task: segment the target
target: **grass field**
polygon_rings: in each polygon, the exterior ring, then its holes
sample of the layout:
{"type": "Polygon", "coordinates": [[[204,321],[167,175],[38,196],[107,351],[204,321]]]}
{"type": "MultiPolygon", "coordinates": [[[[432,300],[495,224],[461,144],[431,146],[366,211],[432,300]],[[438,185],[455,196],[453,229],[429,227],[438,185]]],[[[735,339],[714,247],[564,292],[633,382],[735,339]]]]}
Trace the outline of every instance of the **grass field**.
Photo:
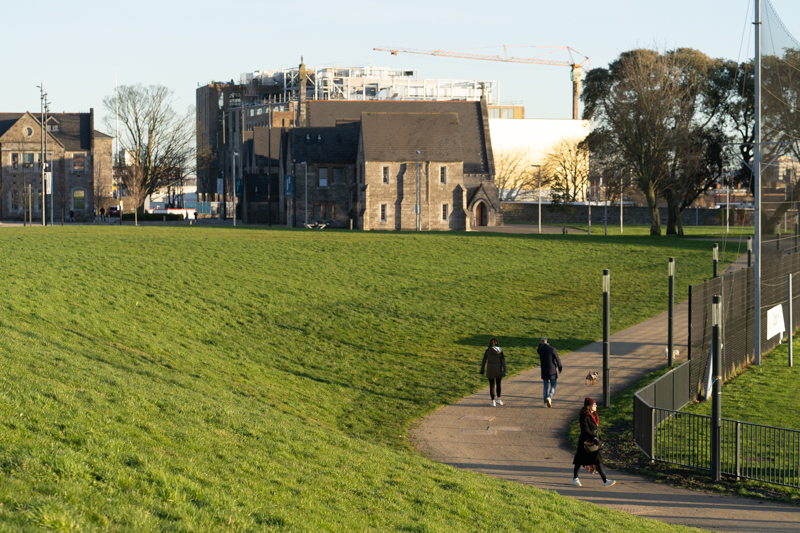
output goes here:
{"type": "Polygon", "coordinates": [[[582,531],[676,531],[682,529],[571,500],[552,493],[432,463],[412,450],[405,438],[408,425],[421,416],[485,385],[476,371],[489,337],[500,336],[513,374],[538,363],[535,350],[540,335],[549,335],[565,353],[601,336],[601,269],[612,268],[613,331],[627,327],[665,309],[667,256],[677,257],[679,288],[710,276],[708,242],[640,237],[536,236],[477,234],[418,234],[180,227],[3,228],[0,237],[4,258],[0,351],[0,530],[245,531],[479,531],[582,531]]]}

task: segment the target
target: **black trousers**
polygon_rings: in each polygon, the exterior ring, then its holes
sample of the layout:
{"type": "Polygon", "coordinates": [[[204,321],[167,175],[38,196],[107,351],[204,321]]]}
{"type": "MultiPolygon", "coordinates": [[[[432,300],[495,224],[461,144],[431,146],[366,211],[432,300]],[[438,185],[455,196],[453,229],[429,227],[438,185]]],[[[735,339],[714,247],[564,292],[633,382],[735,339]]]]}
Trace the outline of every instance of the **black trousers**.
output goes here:
{"type": "Polygon", "coordinates": [[[502,378],[491,379],[490,377],[489,381],[490,387],[490,394],[492,401],[497,397],[499,398],[501,395],[501,382],[502,378]]]}
{"type": "MultiPolygon", "coordinates": [[[[607,477],[603,465],[600,463],[594,465],[600,475],[603,482],[607,482],[607,477]]],[[[574,470],[573,477],[578,479],[578,473],[582,465],[574,465],[574,470]]]]}

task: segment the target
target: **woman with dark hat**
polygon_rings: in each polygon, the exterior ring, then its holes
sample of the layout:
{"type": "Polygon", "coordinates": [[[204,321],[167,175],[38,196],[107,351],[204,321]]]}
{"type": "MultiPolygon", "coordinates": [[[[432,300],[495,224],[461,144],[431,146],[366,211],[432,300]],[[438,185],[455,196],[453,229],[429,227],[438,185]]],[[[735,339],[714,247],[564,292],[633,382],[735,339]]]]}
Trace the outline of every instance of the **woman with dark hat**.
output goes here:
{"type": "Polygon", "coordinates": [[[578,474],[581,466],[585,466],[599,473],[602,479],[604,487],[610,487],[617,482],[607,478],[602,463],[598,426],[599,420],[596,403],[592,398],[586,397],[584,401],[584,406],[580,413],[579,423],[581,431],[578,443],[578,448],[573,462],[574,466],[573,479],[572,483],[577,486],[581,486],[578,474]]]}
{"type": "Polygon", "coordinates": [[[496,338],[492,338],[488,347],[484,354],[481,366],[480,374],[484,374],[485,369],[490,386],[491,406],[495,407],[498,403],[502,407],[503,403],[500,397],[501,393],[501,379],[506,375],[507,369],[503,349],[499,346],[499,342],[496,338]]]}

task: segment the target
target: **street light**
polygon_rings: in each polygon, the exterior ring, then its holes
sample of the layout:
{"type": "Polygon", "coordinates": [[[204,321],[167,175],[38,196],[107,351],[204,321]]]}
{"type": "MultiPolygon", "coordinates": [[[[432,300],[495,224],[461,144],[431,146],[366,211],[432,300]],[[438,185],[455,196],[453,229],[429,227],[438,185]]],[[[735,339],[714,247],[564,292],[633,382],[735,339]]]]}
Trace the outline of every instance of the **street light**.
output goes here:
{"type": "Polygon", "coordinates": [[[421,231],[421,219],[420,198],[421,194],[420,181],[420,168],[419,157],[422,151],[416,151],[416,203],[415,207],[416,221],[416,230],[417,232],[421,231]]]}
{"type": "Polygon", "coordinates": [[[541,165],[530,165],[538,168],[538,233],[541,234],[541,165]]]}
{"type": "Polygon", "coordinates": [[[306,160],[300,163],[304,166],[305,172],[305,202],[304,215],[305,225],[308,225],[308,181],[307,164],[306,160]]]}
{"type": "Polygon", "coordinates": [[[233,177],[233,226],[236,227],[236,217],[237,213],[236,209],[237,205],[236,184],[236,159],[238,156],[238,152],[232,152],[233,158],[233,173],[232,171],[233,177]]]}

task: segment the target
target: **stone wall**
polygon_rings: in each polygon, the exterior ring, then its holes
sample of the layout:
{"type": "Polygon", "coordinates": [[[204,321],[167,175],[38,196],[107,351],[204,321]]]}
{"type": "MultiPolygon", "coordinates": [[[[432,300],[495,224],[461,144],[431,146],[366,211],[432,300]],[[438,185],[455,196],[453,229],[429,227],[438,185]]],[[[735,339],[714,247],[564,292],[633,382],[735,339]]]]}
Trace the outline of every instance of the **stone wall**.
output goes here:
{"type": "MultiPolygon", "coordinates": [[[[568,211],[556,209],[548,204],[543,204],[541,209],[542,215],[542,224],[558,225],[563,224],[588,224],[588,206],[571,206],[568,211]]],[[[525,202],[500,202],[505,222],[523,222],[538,223],[538,204],[525,202]]],[[[719,225],[724,224],[725,209],[689,208],[683,212],[682,221],[684,226],[705,225],[719,225]]],[[[648,207],[632,207],[624,206],[623,211],[623,223],[635,225],[650,225],[650,212],[648,207]]],[[[753,210],[730,210],[731,224],[738,224],[753,225],[753,210]]],[[[592,224],[603,225],[605,218],[605,206],[591,206],[592,224]]],[[[620,222],[620,209],[617,205],[608,207],[608,224],[618,226],[620,222]]],[[[661,225],[667,225],[667,207],[659,208],[661,225]]]]}

